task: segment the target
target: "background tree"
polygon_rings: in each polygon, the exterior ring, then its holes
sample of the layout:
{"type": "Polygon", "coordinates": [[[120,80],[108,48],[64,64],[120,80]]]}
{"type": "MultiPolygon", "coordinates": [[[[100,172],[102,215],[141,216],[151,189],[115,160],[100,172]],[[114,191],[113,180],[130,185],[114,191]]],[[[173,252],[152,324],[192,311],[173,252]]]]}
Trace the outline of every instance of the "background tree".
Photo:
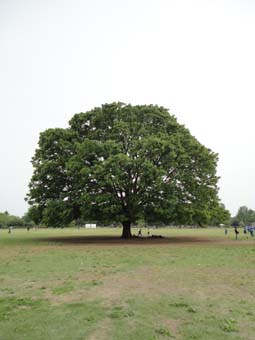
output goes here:
{"type": "Polygon", "coordinates": [[[79,218],[108,222],[121,222],[123,226],[122,237],[131,237],[131,224],[142,218],[145,222],[182,223],[203,224],[208,222],[210,218],[210,210],[219,204],[217,193],[217,178],[216,173],[217,155],[199,143],[184,126],[179,124],[174,116],[170,115],[167,109],[153,105],[133,106],[120,103],[111,103],[84,113],[77,114],[70,120],[68,129],[50,129],[40,134],[39,147],[36,151],[32,161],[34,172],[30,184],[30,190],[27,197],[30,204],[36,205],[44,221],[51,206],[55,204],[62,205],[64,219],[64,223],[79,218]]]}
{"type": "Polygon", "coordinates": [[[251,224],[255,222],[255,211],[254,211],[246,206],[241,206],[238,210],[237,214],[234,218],[235,222],[241,225],[246,225],[251,224]]]}
{"type": "Polygon", "coordinates": [[[39,225],[42,220],[42,211],[38,208],[39,207],[35,205],[30,207],[23,217],[24,222],[29,225],[32,224],[39,225]]]}
{"type": "Polygon", "coordinates": [[[0,227],[11,226],[23,226],[24,224],[24,223],[23,219],[17,216],[9,214],[6,210],[5,212],[1,213],[0,214],[0,227]]]}
{"type": "Polygon", "coordinates": [[[212,209],[210,213],[210,219],[209,224],[213,226],[218,226],[221,224],[230,225],[231,221],[231,215],[229,211],[225,208],[224,204],[220,203],[219,204],[215,206],[216,207],[212,209]]]}
{"type": "Polygon", "coordinates": [[[52,200],[50,201],[49,201],[47,206],[44,210],[43,212],[42,223],[49,226],[56,227],[61,227],[68,226],[70,223],[72,219],[72,208],[68,206],[68,202],[67,202],[60,200],[52,200]]]}

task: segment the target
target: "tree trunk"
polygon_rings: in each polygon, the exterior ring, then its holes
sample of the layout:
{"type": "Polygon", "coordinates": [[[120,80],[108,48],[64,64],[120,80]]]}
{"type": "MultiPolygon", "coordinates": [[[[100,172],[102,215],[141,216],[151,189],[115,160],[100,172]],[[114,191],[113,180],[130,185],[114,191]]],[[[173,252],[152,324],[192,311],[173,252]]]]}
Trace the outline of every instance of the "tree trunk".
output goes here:
{"type": "Polygon", "coordinates": [[[130,238],[132,237],[131,230],[131,222],[129,221],[125,221],[122,223],[123,225],[122,235],[121,238],[130,238]]]}

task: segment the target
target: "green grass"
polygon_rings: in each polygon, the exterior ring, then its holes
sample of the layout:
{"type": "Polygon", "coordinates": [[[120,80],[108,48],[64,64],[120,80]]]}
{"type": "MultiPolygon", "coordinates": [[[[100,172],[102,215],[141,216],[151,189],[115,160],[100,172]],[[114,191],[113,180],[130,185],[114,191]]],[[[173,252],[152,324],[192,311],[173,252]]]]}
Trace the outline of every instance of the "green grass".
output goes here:
{"type": "Polygon", "coordinates": [[[15,230],[9,235],[6,230],[0,230],[0,340],[25,340],[64,339],[113,340],[210,339],[254,339],[255,329],[255,292],[254,273],[255,241],[240,233],[240,238],[236,242],[232,229],[226,237],[222,229],[167,229],[153,230],[153,234],[161,234],[180,241],[160,244],[122,241],[118,244],[97,244],[66,242],[67,237],[102,235],[109,236],[120,235],[121,229],[78,230],[74,229],[51,230],[53,229],[35,231],[15,230]],[[197,238],[214,241],[197,243],[197,238]],[[184,237],[186,241],[180,242],[184,237]]]}

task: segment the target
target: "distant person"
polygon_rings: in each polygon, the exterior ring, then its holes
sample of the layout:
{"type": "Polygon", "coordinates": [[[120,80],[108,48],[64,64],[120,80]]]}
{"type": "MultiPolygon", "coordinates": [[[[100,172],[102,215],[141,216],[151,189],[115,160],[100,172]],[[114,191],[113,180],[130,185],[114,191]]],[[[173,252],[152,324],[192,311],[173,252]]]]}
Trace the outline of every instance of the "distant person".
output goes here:
{"type": "Polygon", "coordinates": [[[228,234],[228,230],[226,226],[225,228],[225,232],[224,230],[226,236],[228,234]]]}
{"type": "Polygon", "coordinates": [[[27,229],[28,233],[30,231],[30,227],[28,225],[27,229]]]}
{"type": "Polygon", "coordinates": [[[236,239],[237,241],[238,237],[239,232],[236,226],[234,230],[235,232],[236,239]]]}
{"type": "Polygon", "coordinates": [[[251,226],[249,230],[251,237],[254,237],[254,227],[251,226]]]}
{"type": "Polygon", "coordinates": [[[141,227],[138,232],[138,235],[136,236],[141,237],[142,236],[142,232],[141,227]]]}

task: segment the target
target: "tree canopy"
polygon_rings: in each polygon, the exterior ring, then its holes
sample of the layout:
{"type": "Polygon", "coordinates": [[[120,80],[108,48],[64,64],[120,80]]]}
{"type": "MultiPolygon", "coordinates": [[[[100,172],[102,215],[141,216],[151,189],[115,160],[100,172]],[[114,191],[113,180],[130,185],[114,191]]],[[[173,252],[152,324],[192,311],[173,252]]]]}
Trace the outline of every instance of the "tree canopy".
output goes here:
{"type": "Polygon", "coordinates": [[[241,206],[238,210],[238,211],[235,217],[234,217],[232,222],[235,224],[244,225],[254,224],[255,222],[255,211],[251,209],[250,209],[246,206],[241,206]]]}
{"type": "Polygon", "coordinates": [[[10,226],[23,226],[24,224],[24,223],[23,219],[17,216],[9,214],[8,211],[4,211],[6,212],[0,212],[0,229],[1,227],[10,226]]]}
{"type": "Polygon", "coordinates": [[[75,114],[69,123],[69,127],[65,129],[58,128],[46,130],[40,134],[39,145],[32,160],[34,172],[29,185],[28,201],[37,211],[36,216],[47,224],[56,222],[66,224],[81,217],[85,220],[122,223],[123,229],[122,237],[131,237],[131,224],[141,219],[148,223],[154,222],[203,224],[210,220],[212,210],[219,206],[216,171],[217,155],[197,141],[184,126],[179,124],[174,116],[165,108],[152,105],[128,105],[121,103],[106,104],[84,113],[75,114]]]}

